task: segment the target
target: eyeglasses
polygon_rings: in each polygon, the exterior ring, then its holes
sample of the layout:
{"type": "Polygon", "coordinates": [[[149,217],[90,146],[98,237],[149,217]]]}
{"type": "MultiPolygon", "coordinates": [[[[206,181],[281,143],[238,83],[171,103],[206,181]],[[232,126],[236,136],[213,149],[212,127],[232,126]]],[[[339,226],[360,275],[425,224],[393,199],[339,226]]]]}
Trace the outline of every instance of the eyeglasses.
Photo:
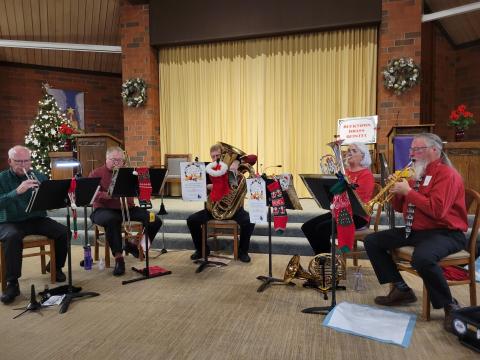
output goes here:
{"type": "Polygon", "coordinates": [[[112,162],[117,163],[122,162],[125,160],[122,158],[108,158],[108,160],[110,160],[112,162]]]}
{"type": "Polygon", "coordinates": [[[19,160],[12,159],[12,161],[16,164],[25,164],[31,162],[31,159],[19,160]]]}
{"type": "Polygon", "coordinates": [[[423,147],[411,147],[409,150],[411,153],[423,151],[430,147],[431,146],[425,146],[423,147]]]}

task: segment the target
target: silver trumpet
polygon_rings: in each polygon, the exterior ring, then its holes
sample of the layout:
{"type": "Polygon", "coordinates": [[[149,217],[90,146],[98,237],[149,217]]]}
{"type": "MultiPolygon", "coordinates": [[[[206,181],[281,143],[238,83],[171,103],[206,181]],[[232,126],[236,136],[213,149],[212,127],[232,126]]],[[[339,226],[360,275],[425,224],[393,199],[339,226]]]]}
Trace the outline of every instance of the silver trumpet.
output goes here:
{"type": "MultiPolygon", "coordinates": [[[[29,202],[25,211],[28,212],[30,212],[30,210],[34,202],[38,192],[38,186],[37,186],[33,188],[32,189],[32,193],[29,202]]],[[[27,178],[27,180],[33,180],[40,184],[40,182],[36,176],[33,171],[31,171],[27,172],[27,170],[23,168],[23,171],[27,178]]]]}

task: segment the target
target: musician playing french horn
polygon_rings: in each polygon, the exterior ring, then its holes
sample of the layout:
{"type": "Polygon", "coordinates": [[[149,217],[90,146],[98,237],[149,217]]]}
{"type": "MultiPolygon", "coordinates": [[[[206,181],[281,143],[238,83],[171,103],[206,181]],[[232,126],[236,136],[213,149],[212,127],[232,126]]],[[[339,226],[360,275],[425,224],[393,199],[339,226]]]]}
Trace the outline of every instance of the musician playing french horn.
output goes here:
{"type": "MultiPolygon", "coordinates": [[[[238,185],[237,181],[240,177],[237,171],[240,161],[238,159],[233,161],[228,169],[225,163],[219,161],[223,151],[222,145],[217,143],[211,146],[210,151],[212,162],[207,168],[211,181],[215,184],[208,184],[207,188],[210,192],[210,197],[219,198],[228,193],[231,188],[238,185]],[[225,181],[221,178],[225,176],[225,181]]],[[[248,212],[241,206],[232,217],[240,226],[239,260],[243,262],[250,262],[251,259],[248,253],[251,236],[254,230],[255,224],[251,223],[248,212]]],[[[202,245],[201,225],[214,218],[206,208],[189,216],[187,222],[195,249],[195,252],[191,255],[191,259],[196,260],[202,257],[201,251],[202,245]]],[[[206,251],[208,255],[210,251],[207,245],[206,251]]]]}
{"type": "MultiPolygon", "coordinates": [[[[371,161],[371,157],[367,146],[362,143],[356,142],[348,145],[346,160],[347,162],[346,175],[350,183],[357,185],[356,192],[360,199],[365,203],[369,201],[372,197],[374,186],[374,178],[370,169],[371,161]]],[[[303,224],[301,228],[308,240],[315,254],[328,253],[331,251],[331,228],[332,216],[330,212],[321,215],[309,220],[303,224]]],[[[353,219],[356,229],[362,228],[368,225],[370,221],[370,217],[362,217],[354,214],[353,219]]]]}
{"type": "Polygon", "coordinates": [[[380,305],[391,306],[408,304],[417,300],[413,291],[404,281],[391,257],[390,250],[404,246],[414,246],[411,264],[423,280],[434,308],[444,308],[445,314],[444,328],[448,331],[452,331],[451,311],[459,308],[457,301],[453,298],[446,280],[440,267],[437,262],[441,259],[466,247],[466,240],[464,232],[468,230],[464,183],[461,176],[452,166],[443,149],[442,141],[436,134],[424,133],[415,136],[411,145],[409,154],[414,166],[414,178],[395,183],[390,191],[394,194],[393,205],[395,210],[403,213],[407,227],[377,232],[366,237],[365,247],[380,284],[392,283],[393,287],[387,296],[377,296],[374,301],[380,305]]]}
{"type": "MultiPolygon", "coordinates": [[[[122,214],[120,198],[113,198],[107,193],[112,181],[113,173],[115,168],[123,167],[125,163],[125,152],[119,147],[109,147],[106,152],[106,160],[105,165],[95,169],[89,174],[89,177],[100,177],[100,191],[98,192],[93,204],[93,212],[90,217],[93,223],[101,226],[105,228],[105,235],[107,239],[112,253],[115,259],[115,266],[112,274],[119,277],[125,273],[125,264],[123,256],[123,249],[127,253],[131,253],[134,257],[139,257],[139,251],[137,245],[127,241],[122,249],[122,226],[124,218],[122,214]]],[[[148,238],[153,241],[162,224],[161,220],[156,216],[153,222],[149,222],[149,214],[146,209],[135,206],[133,198],[127,198],[127,206],[130,220],[142,222],[146,228],[148,234],[148,238]]]]}
{"type": "MultiPolygon", "coordinates": [[[[43,235],[55,241],[56,267],[56,281],[61,282],[65,281],[66,277],[62,270],[65,263],[67,251],[67,236],[71,236],[67,227],[47,217],[46,211],[33,211],[29,213],[25,211],[34,191],[42,181],[47,180],[46,176],[31,169],[31,151],[24,146],[16,145],[8,151],[8,157],[9,168],[0,173],[0,241],[5,253],[7,287],[0,300],[5,304],[11,303],[20,293],[18,280],[21,276],[23,243],[22,239],[28,235],[43,235]]],[[[50,269],[48,264],[46,270],[50,269]]]]}

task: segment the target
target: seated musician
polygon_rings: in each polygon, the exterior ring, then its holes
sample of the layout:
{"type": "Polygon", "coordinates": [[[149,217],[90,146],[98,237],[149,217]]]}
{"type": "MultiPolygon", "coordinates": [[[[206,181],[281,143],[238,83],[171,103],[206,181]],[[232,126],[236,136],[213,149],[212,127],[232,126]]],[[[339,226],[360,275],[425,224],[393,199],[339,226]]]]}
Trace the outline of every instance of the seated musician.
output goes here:
{"type": "MultiPolygon", "coordinates": [[[[353,143],[348,145],[347,158],[347,164],[346,175],[351,184],[357,184],[356,192],[360,199],[365,203],[369,201],[372,197],[374,188],[374,178],[372,172],[370,171],[371,157],[367,146],[362,143],[353,143]]],[[[332,216],[330,212],[321,215],[309,220],[303,224],[301,228],[308,240],[315,254],[328,253],[331,251],[331,228],[332,216]]],[[[356,229],[362,228],[368,225],[370,221],[370,217],[362,217],[354,214],[353,219],[356,229]]]]}
{"type": "MultiPolygon", "coordinates": [[[[32,195],[32,190],[38,187],[40,182],[47,180],[46,176],[31,169],[31,153],[28,148],[21,146],[15,146],[8,151],[8,161],[10,168],[0,173],[0,241],[4,251],[6,264],[6,276],[7,284],[5,292],[1,295],[1,301],[5,304],[11,303],[20,293],[18,280],[21,276],[22,261],[23,237],[30,235],[43,235],[55,240],[56,268],[56,282],[64,282],[67,276],[61,271],[65,263],[67,252],[67,242],[69,234],[67,227],[47,217],[46,211],[33,211],[29,213],[24,212],[32,195]]],[[[49,263],[46,271],[50,271],[49,263]]]]}
{"type": "Polygon", "coordinates": [[[392,205],[396,211],[402,212],[407,224],[407,215],[411,215],[413,223],[406,227],[377,232],[366,237],[365,247],[380,284],[393,283],[393,287],[387,296],[379,296],[374,299],[376,304],[388,306],[402,305],[415,302],[417,299],[412,289],[405,283],[392,258],[390,250],[404,246],[414,246],[411,264],[421,277],[427,290],[434,308],[444,308],[445,314],[444,328],[451,332],[451,311],[459,308],[457,301],[453,298],[449,287],[440,267],[437,263],[440,259],[465,248],[467,242],[464,233],[468,228],[464,186],[462,178],[452,166],[443,149],[442,141],[437,135],[429,133],[416,135],[411,145],[410,153],[415,173],[414,178],[408,181],[404,179],[393,186],[391,192],[395,194],[392,205]]]}
{"type": "MultiPolygon", "coordinates": [[[[103,166],[93,170],[88,177],[100,177],[100,191],[98,192],[93,204],[93,212],[90,217],[93,223],[101,226],[105,228],[105,235],[108,241],[112,253],[115,258],[115,266],[113,271],[113,275],[118,276],[125,274],[125,264],[123,256],[122,243],[122,227],[123,219],[120,202],[119,198],[112,198],[108,193],[112,178],[114,168],[124,167],[125,155],[123,150],[119,147],[109,147],[106,153],[106,162],[103,166]]],[[[139,221],[146,225],[146,231],[150,240],[152,242],[162,224],[161,220],[157,216],[154,222],[149,222],[149,214],[146,209],[135,206],[133,198],[127,198],[130,219],[133,221],[139,221]]],[[[130,242],[126,241],[124,249],[126,253],[130,253],[136,257],[140,256],[137,245],[130,242]]]]}
{"type": "MultiPolygon", "coordinates": [[[[253,232],[255,224],[250,223],[249,213],[245,211],[243,207],[240,207],[234,215],[232,219],[238,223],[240,227],[239,259],[243,262],[250,262],[251,259],[248,253],[249,249],[250,239],[253,232]]],[[[195,251],[191,256],[191,260],[196,260],[202,257],[201,251],[202,245],[201,225],[214,218],[209,211],[205,209],[188,216],[187,222],[192,238],[195,249],[195,251]]],[[[229,173],[228,179],[230,187],[234,184],[237,185],[237,177],[238,159],[232,162],[229,173]]],[[[214,162],[221,157],[222,151],[222,146],[219,144],[215,144],[210,149],[211,161],[214,162]]],[[[208,184],[207,189],[211,191],[214,184],[208,184]]],[[[208,255],[210,251],[207,244],[206,251],[208,255]]]]}

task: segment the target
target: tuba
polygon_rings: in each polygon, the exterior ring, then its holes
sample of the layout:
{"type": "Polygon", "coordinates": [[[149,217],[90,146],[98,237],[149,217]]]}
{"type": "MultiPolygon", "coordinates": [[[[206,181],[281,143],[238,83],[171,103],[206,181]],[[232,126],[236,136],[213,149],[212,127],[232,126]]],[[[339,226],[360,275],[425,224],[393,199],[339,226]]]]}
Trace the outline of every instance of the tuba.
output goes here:
{"type": "MultiPolygon", "coordinates": [[[[207,200],[206,208],[216,220],[224,220],[231,219],[238,210],[243,204],[247,189],[246,184],[246,179],[244,174],[248,173],[250,177],[254,176],[255,172],[252,166],[247,163],[241,163],[238,168],[239,175],[238,186],[230,189],[229,193],[220,200],[216,202],[212,202],[209,197],[207,200]]],[[[231,145],[219,141],[222,147],[221,161],[223,161],[229,169],[234,160],[241,160],[239,159],[247,154],[239,149],[231,145]]]]}

